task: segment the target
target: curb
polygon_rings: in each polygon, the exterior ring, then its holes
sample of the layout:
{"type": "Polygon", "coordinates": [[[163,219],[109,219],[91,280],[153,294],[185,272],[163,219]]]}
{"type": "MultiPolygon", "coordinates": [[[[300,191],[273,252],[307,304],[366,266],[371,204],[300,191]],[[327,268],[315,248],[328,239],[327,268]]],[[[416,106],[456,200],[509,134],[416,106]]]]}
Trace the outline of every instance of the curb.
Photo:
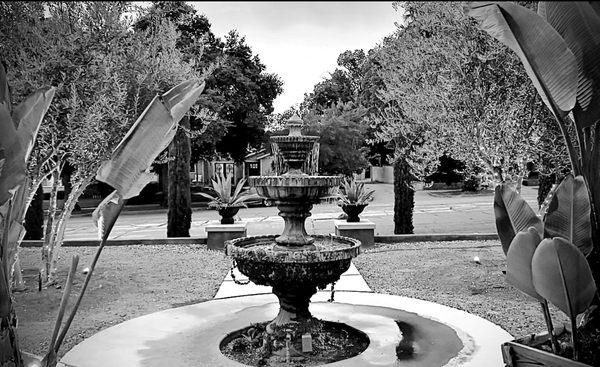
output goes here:
{"type": "MultiPolygon", "coordinates": [[[[118,246],[141,245],[206,245],[208,239],[204,238],[176,237],[178,238],[150,239],[138,239],[116,240],[109,240],[106,242],[106,246],[118,246]]],[[[72,240],[70,241],[64,241],[62,245],[64,247],[95,247],[99,246],[100,240],[72,240]]],[[[28,248],[42,247],[44,241],[38,240],[24,240],[19,247],[28,248]]]]}
{"type": "MultiPolygon", "coordinates": [[[[470,240],[475,241],[498,240],[498,235],[494,233],[484,233],[482,234],[410,234],[398,235],[376,236],[374,238],[375,242],[386,243],[428,242],[441,241],[461,241],[470,240]]],[[[206,245],[208,239],[204,237],[193,238],[187,237],[181,237],[177,238],[145,239],[108,240],[105,246],[153,245],[206,245]]],[[[73,240],[63,242],[62,246],[69,247],[95,247],[99,245],[99,241],[95,240],[73,240]]],[[[20,246],[24,248],[29,248],[42,247],[43,241],[26,240],[22,242],[20,246]]]]}
{"type": "Polygon", "coordinates": [[[414,242],[451,241],[461,241],[470,240],[475,241],[496,240],[500,239],[496,233],[482,233],[470,234],[409,234],[393,235],[375,236],[374,238],[375,242],[391,243],[414,242]]]}

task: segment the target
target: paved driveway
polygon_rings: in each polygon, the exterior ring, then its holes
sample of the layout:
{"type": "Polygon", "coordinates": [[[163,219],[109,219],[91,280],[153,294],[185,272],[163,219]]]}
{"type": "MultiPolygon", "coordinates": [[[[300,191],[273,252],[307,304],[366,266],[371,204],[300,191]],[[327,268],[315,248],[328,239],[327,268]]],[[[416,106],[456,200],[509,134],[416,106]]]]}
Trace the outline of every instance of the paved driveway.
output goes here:
{"type": "MultiPolygon", "coordinates": [[[[495,233],[493,207],[493,192],[473,193],[464,193],[454,190],[447,191],[417,191],[415,197],[414,225],[416,233],[495,233]]],[[[166,229],[167,217],[166,208],[141,211],[124,211],[120,216],[111,234],[111,239],[137,239],[166,238],[166,229]]],[[[376,191],[375,200],[366,208],[361,217],[376,223],[375,235],[393,235],[393,184],[367,184],[376,191]]],[[[271,234],[281,233],[283,229],[283,220],[278,216],[276,207],[255,207],[241,210],[238,214],[241,220],[248,222],[248,235],[271,234]]],[[[342,212],[336,204],[319,204],[314,206],[311,217],[307,218],[306,227],[308,233],[325,234],[334,232],[333,222],[342,212]]],[[[89,214],[74,216],[69,222],[65,236],[65,240],[96,240],[96,230],[89,214]]],[[[216,223],[220,218],[216,210],[194,209],[192,219],[191,237],[206,237],[204,227],[210,223],[216,223]]],[[[523,187],[522,196],[536,209],[537,187],[523,187]]]]}

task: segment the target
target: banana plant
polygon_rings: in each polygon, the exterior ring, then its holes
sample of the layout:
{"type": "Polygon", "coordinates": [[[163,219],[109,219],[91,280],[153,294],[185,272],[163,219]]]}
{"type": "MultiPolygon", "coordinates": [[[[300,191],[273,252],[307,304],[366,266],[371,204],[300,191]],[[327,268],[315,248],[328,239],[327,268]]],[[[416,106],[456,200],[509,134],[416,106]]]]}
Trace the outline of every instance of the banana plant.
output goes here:
{"type": "Polygon", "coordinates": [[[551,342],[551,346],[554,353],[558,354],[560,350],[558,342],[555,335],[547,300],[538,293],[533,283],[532,264],[532,260],[538,246],[542,240],[540,232],[534,227],[531,227],[525,231],[522,231],[516,234],[511,242],[507,252],[507,265],[506,278],[507,282],[522,292],[531,297],[536,299],[540,303],[542,311],[551,342]]]}
{"type": "Polygon", "coordinates": [[[494,206],[495,219],[497,230],[504,253],[507,254],[510,246],[517,233],[524,231],[533,226],[539,233],[543,233],[543,225],[542,221],[535,213],[523,198],[509,185],[502,184],[495,187],[494,206]]]}
{"type": "Polygon", "coordinates": [[[591,246],[591,226],[589,218],[590,204],[585,182],[581,176],[567,175],[554,192],[549,202],[547,212],[542,223],[524,200],[509,186],[501,185],[497,188],[495,205],[504,209],[496,211],[497,227],[499,237],[512,241],[507,249],[507,282],[540,302],[550,337],[553,351],[558,354],[559,348],[553,332],[552,322],[548,308],[548,301],[566,313],[571,321],[571,336],[575,359],[578,360],[579,348],[577,336],[576,316],[588,310],[597,291],[590,267],[585,257],[591,246]],[[536,223],[525,230],[521,230],[512,223],[536,223]]]}
{"type": "Polygon", "coordinates": [[[18,244],[24,235],[22,223],[24,216],[24,200],[26,169],[26,163],[30,154],[42,120],[54,96],[55,89],[50,87],[39,88],[13,109],[11,103],[11,97],[4,65],[0,63],[0,158],[1,163],[0,178],[0,215],[2,222],[0,240],[0,353],[0,365],[13,365],[20,366],[24,363],[18,344],[16,329],[17,320],[12,303],[10,283],[10,276],[13,260],[16,255],[18,244]]]}
{"type": "MultiPolygon", "coordinates": [[[[596,283],[600,281],[600,208],[600,130],[600,44],[597,39],[600,32],[600,5],[595,2],[539,2],[537,14],[527,8],[511,3],[471,2],[464,10],[479,23],[480,28],[514,51],[518,56],[541,98],[554,115],[564,137],[574,175],[581,176],[588,188],[587,193],[591,211],[582,214],[577,207],[582,201],[571,202],[571,219],[589,216],[591,240],[582,242],[578,235],[581,228],[574,225],[563,217],[549,215],[546,232],[548,236],[562,237],[584,254],[596,283]],[[554,227],[566,236],[552,234],[554,227]],[[570,229],[565,235],[565,228],[570,229]]],[[[589,321],[600,318],[598,315],[585,318],[589,321]]],[[[559,203],[554,203],[555,207],[560,207],[559,203]]],[[[600,308],[596,307],[596,314],[600,308]]],[[[597,298],[595,302],[599,307],[597,298]]]]}
{"type": "Polygon", "coordinates": [[[179,122],[198,98],[203,90],[205,83],[195,78],[178,85],[162,95],[154,98],[115,149],[110,159],[102,164],[97,173],[96,179],[112,186],[115,190],[102,201],[94,211],[92,217],[98,229],[100,244],[91,263],[82,288],[74,305],[63,327],[59,331],[61,320],[57,321],[49,350],[42,360],[43,367],[56,367],[56,356],[79,307],[90,281],[98,260],[113,227],[127,199],[136,196],[150,180],[152,176],[149,171],[150,166],[154,160],[169,144],[175,135],[179,122]]]}
{"type": "Polygon", "coordinates": [[[577,176],[581,175],[589,188],[588,194],[591,205],[590,217],[593,245],[587,257],[596,281],[600,281],[600,200],[600,126],[600,45],[597,40],[600,29],[600,6],[594,2],[538,2],[538,13],[518,5],[507,2],[473,2],[466,5],[465,12],[479,23],[480,28],[514,51],[521,61],[528,75],[542,99],[555,116],[564,138],[570,158],[573,174],[577,176]]]}
{"type": "Polygon", "coordinates": [[[597,293],[597,289],[589,265],[581,251],[566,239],[559,237],[545,239],[540,243],[531,260],[533,286],[537,292],[556,306],[568,316],[571,322],[571,336],[574,359],[579,360],[579,346],[577,332],[576,317],[588,309],[597,293]]]}

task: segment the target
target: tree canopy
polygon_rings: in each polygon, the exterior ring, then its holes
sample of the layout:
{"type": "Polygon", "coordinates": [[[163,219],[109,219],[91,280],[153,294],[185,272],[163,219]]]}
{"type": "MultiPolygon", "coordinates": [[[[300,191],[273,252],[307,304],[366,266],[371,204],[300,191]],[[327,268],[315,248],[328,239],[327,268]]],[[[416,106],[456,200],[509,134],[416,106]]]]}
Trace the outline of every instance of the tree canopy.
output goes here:
{"type": "Polygon", "coordinates": [[[533,86],[520,65],[517,57],[506,47],[496,42],[478,29],[474,20],[465,16],[462,9],[463,3],[425,2],[404,2],[407,22],[393,35],[387,38],[377,52],[381,67],[379,73],[386,87],[381,92],[385,100],[396,104],[398,116],[402,115],[405,121],[412,121],[417,129],[426,126],[431,138],[452,155],[465,161],[471,169],[482,168],[491,174],[494,170],[522,174],[528,161],[546,161],[561,151],[561,147],[547,151],[545,141],[556,141],[552,117],[544,107],[533,86]]]}
{"type": "Polygon", "coordinates": [[[151,23],[153,17],[166,18],[174,23],[179,33],[178,48],[189,58],[194,57],[196,61],[195,68],[204,68],[208,65],[216,62],[217,66],[211,75],[207,77],[205,91],[199,100],[198,107],[206,109],[212,113],[212,118],[191,118],[191,129],[203,134],[192,134],[192,161],[203,157],[211,159],[216,155],[229,156],[236,161],[242,161],[250,147],[259,147],[263,140],[268,115],[273,112],[273,101],[282,91],[282,81],[274,74],[267,73],[265,66],[246,43],[245,38],[234,31],[229,32],[223,41],[213,34],[209,20],[183,1],[156,1],[146,12],[135,25],[143,30],[151,23]],[[200,39],[202,47],[197,45],[200,39]]]}

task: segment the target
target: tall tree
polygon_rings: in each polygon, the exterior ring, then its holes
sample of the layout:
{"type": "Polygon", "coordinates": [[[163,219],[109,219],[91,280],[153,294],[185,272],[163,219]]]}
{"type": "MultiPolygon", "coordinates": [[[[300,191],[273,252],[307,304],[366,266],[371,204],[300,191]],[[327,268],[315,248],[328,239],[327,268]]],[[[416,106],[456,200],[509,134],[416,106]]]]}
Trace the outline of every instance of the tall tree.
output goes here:
{"type": "Polygon", "coordinates": [[[247,153],[248,147],[259,147],[263,140],[268,115],[273,112],[273,101],[282,91],[282,81],[274,74],[265,73],[266,68],[257,55],[253,55],[251,48],[247,45],[244,37],[240,37],[235,31],[231,31],[226,37],[223,52],[225,59],[221,66],[216,69],[212,79],[207,80],[207,88],[212,88],[216,90],[216,99],[223,101],[217,112],[222,119],[231,123],[225,135],[216,146],[218,152],[224,155],[229,155],[235,162],[241,162],[247,153]]]}
{"type": "Polygon", "coordinates": [[[327,108],[320,114],[313,110],[303,117],[304,121],[307,125],[306,134],[319,136],[319,174],[332,175],[342,174],[348,176],[361,171],[368,166],[363,146],[364,146],[366,127],[362,120],[367,113],[367,108],[354,106],[352,102],[345,103],[339,102],[337,104],[327,108]]]}
{"type": "Polygon", "coordinates": [[[41,177],[52,173],[54,185],[50,209],[46,221],[46,230],[42,255],[49,284],[54,281],[55,264],[68,220],[80,195],[92,181],[98,167],[151,98],[194,73],[175,46],[176,32],[172,25],[164,21],[154,29],[144,32],[133,33],[123,15],[130,8],[124,3],[63,3],[48,3],[49,18],[40,21],[37,17],[23,18],[13,17],[17,23],[12,27],[1,28],[3,32],[12,33],[8,39],[23,41],[8,54],[7,60],[17,70],[12,79],[17,94],[25,93],[40,82],[58,86],[55,100],[47,116],[47,122],[40,132],[36,145],[39,154],[32,154],[32,159],[38,167],[49,159],[53,164],[41,177]],[[59,216],[55,217],[55,202],[61,169],[66,161],[74,168],[70,181],[72,189],[59,216]]]}
{"type": "MultiPolygon", "coordinates": [[[[175,24],[179,33],[177,44],[185,59],[195,59],[195,69],[201,69],[213,64],[218,64],[212,74],[207,77],[205,92],[198,101],[196,108],[208,111],[204,118],[190,116],[190,127],[185,134],[177,134],[171,145],[182,147],[189,145],[188,141],[191,137],[191,158],[180,156],[185,162],[196,161],[202,158],[210,159],[218,155],[229,156],[240,163],[245,156],[249,146],[258,147],[263,140],[267,116],[273,109],[272,102],[281,91],[281,81],[273,74],[265,74],[265,67],[257,56],[253,56],[250,47],[245,43],[245,39],[232,30],[223,42],[212,33],[208,19],[203,15],[199,15],[193,7],[182,1],[159,1],[154,3],[135,25],[139,29],[145,29],[161,19],[168,19],[175,24]],[[198,40],[203,40],[203,48],[197,47],[198,40]]],[[[185,230],[178,231],[172,226],[183,221],[189,221],[191,217],[184,214],[190,211],[191,202],[184,200],[191,195],[180,195],[189,185],[189,175],[181,168],[184,162],[174,162],[173,165],[180,167],[178,177],[169,175],[169,179],[178,181],[178,186],[168,185],[174,189],[169,191],[169,203],[184,206],[180,209],[169,206],[168,235],[187,236],[185,230]],[[176,217],[177,213],[181,213],[183,217],[176,217]]],[[[185,152],[185,149],[177,149],[172,147],[172,151],[185,152]]],[[[189,227],[189,223],[181,226],[189,227]]]]}
{"type": "Polygon", "coordinates": [[[189,231],[191,224],[191,218],[192,214],[191,205],[191,198],[190,181],[189,176],[191,151],[190,140],[184,129],[190,129],[189,117],[184,117],[180,123],[183,128],[179,128],[172,142],[169,147],[169,156],[173,158],[168,164],[168,174],[169,178],[168,189],[169,193],[168,198],[168,211],[167,218],[168,222],[167,229],[167,237],[190,237],[189,231]]]}
{"type": "MultiPolygon", "coordinates": [[[[188,61],[193,60],[192,67],[198,70],[208,66],[209,62],[214,62],[222,46],[210,30],[210,24],[205,17],[197,15],[194,9],[183,1],[170,2],[166,1],[159,1],[154,3],[136,23],[135,28],[140,31],[145,31],[153,29],[166,20],[172,22],[178,31],[175,45],[181,53],[184,60],[188,61]]],[[[163,194],[168,208],[167,237],[189,237],[189,229],[191,225],[191,199],[189,171],[191,158],[190,123],[189,117],[186,117],[178,127],[178,131],[168,149],[168,162],[165,167],[158,167],[159,180],[163,183],[163,194]]]]}
{"type": "MultiPolygon", "coordinates": [[[[482,168],[492,177],[494,171],[500,172],[499,180],[507,179],[509,172],[518,183],[525,172],[525,166],[528,161],[545,159],[541,145],[543,137],[548,137],[554,131],[548,127],[553,117],[544,107],[532,84],[520,67],[518,58],[504,46],[493,41],[477,28],[475,21],[466,17],[462,10],[463,3],[423,2],[405,2],[404,6],[407,24],[398,31],[396,37],[389,38],[381,54],[384,58],[382,76],[386,82],[386,90],[396,90],[404,114],[418,122],[433,122],[441,127],[440,132],[447,150],[455,157],[465,161],[471,170],[482,168]]],[[[545,154],[547,156],[555,155],[556,150],[545,154]]]]}

